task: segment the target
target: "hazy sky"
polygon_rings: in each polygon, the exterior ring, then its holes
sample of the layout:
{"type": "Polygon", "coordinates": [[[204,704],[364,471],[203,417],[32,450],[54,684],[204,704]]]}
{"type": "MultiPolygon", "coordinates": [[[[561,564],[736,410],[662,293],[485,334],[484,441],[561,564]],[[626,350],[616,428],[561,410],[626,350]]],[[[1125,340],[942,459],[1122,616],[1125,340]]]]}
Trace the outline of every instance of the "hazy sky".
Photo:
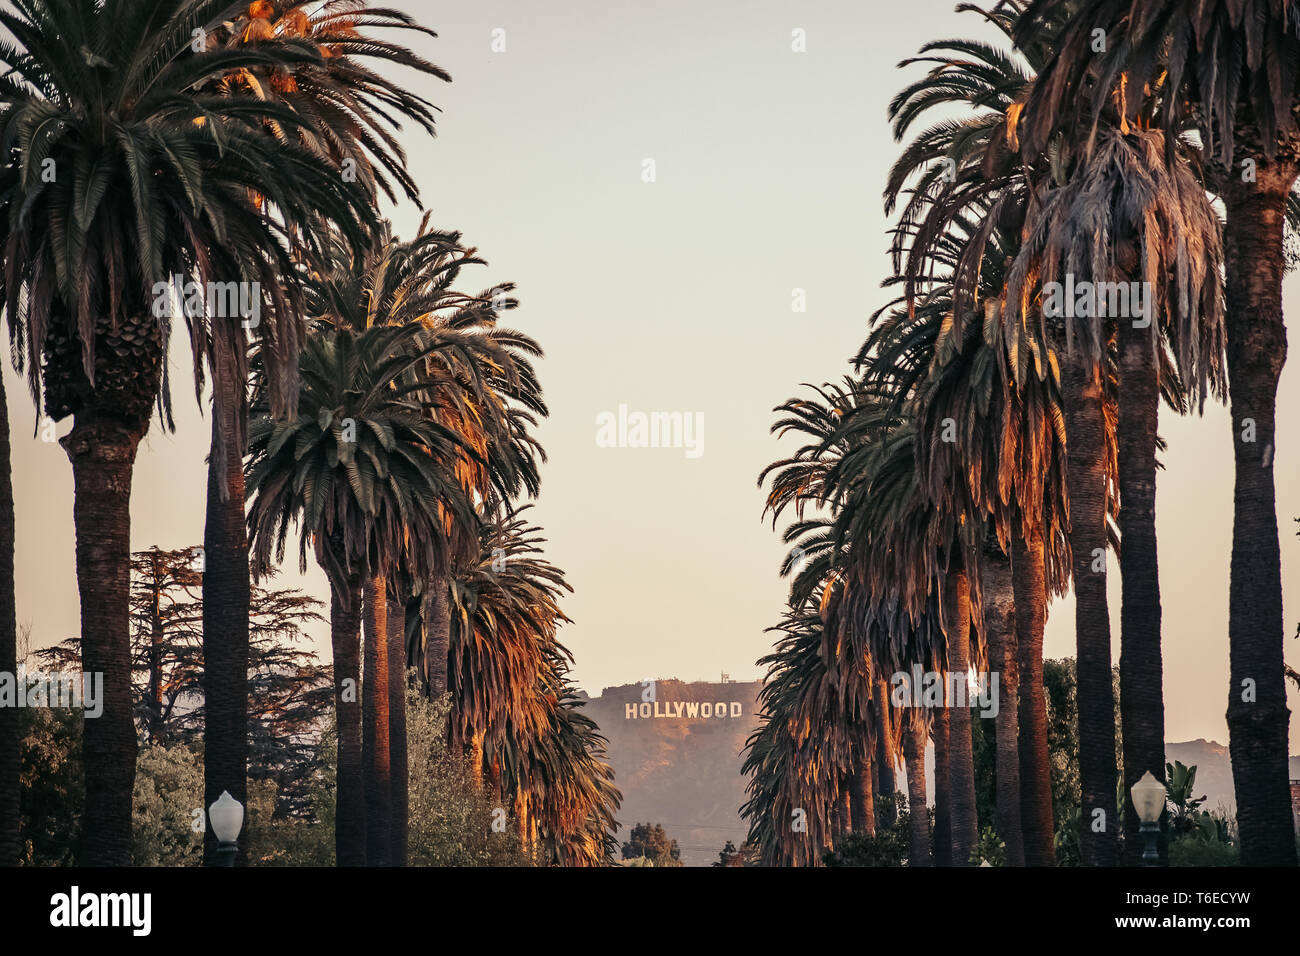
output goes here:
{"type": "MultiPolygon", "coordinates": [[[[953,0],[899,3],[660,0],[652,5],[573,0],[548,5],[480,0],[472,4],[399,3],[441,34],[419,48],[455,78],[451,86],[409,79],[443,108],[437,140],[407,135],[412,170],[437,226],[460,229],[491,263],[464,283],[477,289],[513,279],[522,302],[512,321],[545,345],[541,373],[552,415],[539,434],[550,456],[536,515],[547,529],[551,557],[577,590],[564,606],[575,622],[561,636],[577,657],[576,677],[588,691],[649,677],[754,679],[785,595],[776,573],[783,548],[764,522],[757,473],[780,452],[769,432],[773,407],[807,383],[838,379],[862,339],[888,269],[881,189],[897,149],[885,122],[885,104],[906,78],[894,65],[931,38],[990,34],[974,15],[953,13],[953,0]],[[595,441],[598,414],[628,410],[703,413],[703,454],[689,459],[683,449],[600,448],[595,441]],[[793,289],[806,290],[807,313],[792,312],[793,289]],[[791,51],[795,29],[806,30],[806,53],[791,51]],[[491,51],[496,29],[504,29],[505,53],[491,51]],[[654,160],[655,182],[642,181],[646,159],[654,160]]],[[[1201,419],[1161,418],[1168,445],[1158,495],[1167,739],[1226,738],[1227,604],[1232,505],[1232,444],[1227,412],[1214,407],[1201,419]]],[[[24,387],[8,369],[18,518],[18,612],[39,647],[77,633],[70,468],[61,447],[30,438],[35,417],[24,387]]],[[[133,548],[201,544],[208,428],[193,400],[183,330],[173,362],[179,431],[169,436],[155,427],[138,457],[133,504],[133,548]]],[[[1294,356],[1283,375],[1276,469],[1289,661],[1300,664],[1300,643],[1292,637],[1300,607],[1300,543],[1292,517],[1300,514],[1300,373],[1294,356]]],[[[1069,600],[1052,605],[1045,648],[1049,656],[1073,655],[1073,612],[1069,600]]],[[[1110,587],[1115,660],[1119,650],[1119,579],[1110,587]]],[[[410,235],[418,215],[407,207],[393,214],[401,234],[410,235]]],[[[327,600],[323,575],[314,567],[302,584],[327,600]]],[[[1288,311],[1300,316],[1300,285],[1286,285],[1288,311]]],[[[292,563],[280,583],[300,582],[292,563]]]]}

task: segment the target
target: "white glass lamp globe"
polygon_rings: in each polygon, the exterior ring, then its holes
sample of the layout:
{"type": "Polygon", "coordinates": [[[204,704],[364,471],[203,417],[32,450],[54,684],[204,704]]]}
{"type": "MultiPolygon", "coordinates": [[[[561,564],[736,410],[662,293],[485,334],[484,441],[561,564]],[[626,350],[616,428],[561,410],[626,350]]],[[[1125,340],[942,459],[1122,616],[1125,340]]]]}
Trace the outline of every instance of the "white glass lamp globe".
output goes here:
{"type": "Polygon", "coordinates": [[[244,816],[244,807],[227,792],[223,791],[221,795],[209,808],[209,817],[214,834],[220,843],[235,843],[241,830],[244,816]]]}

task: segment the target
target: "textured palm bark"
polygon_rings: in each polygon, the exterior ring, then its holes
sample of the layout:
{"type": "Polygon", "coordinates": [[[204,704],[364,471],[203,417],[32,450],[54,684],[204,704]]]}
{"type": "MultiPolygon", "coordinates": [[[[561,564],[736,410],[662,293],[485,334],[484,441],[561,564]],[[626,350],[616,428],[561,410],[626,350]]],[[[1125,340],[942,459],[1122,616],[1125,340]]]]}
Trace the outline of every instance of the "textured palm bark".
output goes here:
{"type": "Polygon", "coordinates": [[[853,833],[869,836],[875,836],[875,809],[871,741],[867,741],[858,755],[858,764],[850,780],[853,833]]]}
{"type": "Polygon", "coordinates": [[[331,603],[331,638],[335,685],[335,700],[338,741],[335,830],[336,864],[340,866],[365,866],[367,861],[365,795],[362,770],[361,718],[360,628],[362,603],[360,578],[355,578],[347,582],[342,592],[332,588],[331,603]]]}
{"type": "MultiPolygon", "coordinates": [[[[1161,611],[1155,518],[1156,494],[1156,449],[1159,406],[1159,388],[1151,330],[1134,328],[1131,321],[1118,321],[1120,375],[1119,382],[1118,473],[1121,504],[1119,518],[1122,544],[1120,563],[1122,583],[1120,685],[1124,786],[1124,863],[1140,866],[1144,840],[1140,832],[1140,821],[1132,801],[1131,788],[1148,772],[1163,783],[1165,779],[1163,676],[1161,640],[1161,611]]],[[[1162,853],[1168,852],[1161,840],[1162,853]]]]}
{"type": "Polygon", "coordinates": [[[425,677],[431,699],[437,699],[448,691],[448,664],[450,621],[449,594],[449,582],[445,576],[435,575],[430,579],[426,628],[425,677]]]}
{"type": "Polygon", "coordinates": [[[1080,347],[1072,354],[1060,347],[1067,439],[1067,488],[1069,501],[1073,584],[1075,596],[1079,761],[1082,796],[1080,845],[1084,865],[1112,866],[1117,863],[1119,821],[1115,805],[1117,780],[1115,724],[1110,628],[1105,573],[1107,492],[1103,450],[1106,440],[1101,384],[1096,367],[1085,359],[1080,347]]]}
{"type": "Polygon", "coordinates": [[[874,708],[877,718],[876,746],[874,763],[876,775],[874,791],[876,820],[882,828],[894,825],[896,812],[895,795],[897,788],[893,747],[894,735],[892,722],[895,718],[889,703],[889,689],[884,675],[877,673],[875,679],[874,708]]]}
{"type": "Polygon", "coordinates": [[[934,760],[935,764],[933,850],[935,865],[943,867],[952,865],[951,791],[950,786],[950,725],[948,708],[944,706],[936,709],[932,716],[931,730],[934,746],[934,760]]]}
{"type": "Polygon", "coordinates": [[[471,737],[469,745],[468,764],[471,784],[476,791],[482,791],[484,782],[484,753],[482,732],[476,732],[471,737]]]}
{"type": "Polygon", "coordinates": [[[363,623],[362,756],[366,806],[366,843],[367,865],[380,867],[391,865],[392,787],[390,764],[389,680],[388,657],[387,594],[386,576],[381,573],[369,578],[363,586],[363,623]]]}
{"type": "Polygon", "coordinates": [[[1288,710],[1283,669],[1284,630],[1274,475],[1277,385],[1288,352],[1282,305],[1284,211],[1298,169],[1293,163],[1259,160],[1256,182],[1244,184],[1229,176],[1223,196],[1226,210],[1225,246],[1227,351],[1235,465],[1234,514],[1229,603],[1230,679],[1227,715],[1242,865],[1296,866],[1297,858],[1288,783],[1288,710]]]}
{"type": "MultiPolygon", "coordinates": [[[[926,740],[924,722],[920,715],[907,713],[902,718],[904,722],[902,739],[907,780],[909,807],[909,867],[928,867],[932,865],[931,838],[927,808],[925,766],[924,760],[926,740]]],[[[939,845],[936,832],[936,847],[939,845]]]]}
{"type": "Polygon", "coordinates": [[[854,833],[852,822],[852,805],[853,775],[845,773],[840,778],[840,807],[842,826],[842,832],[846,835],[854,833]]]}
{"type": "Polygon", "coordinates": [[[1043,539],[1041,533],[1033,533],[1027,539],[1016,536],[1013,540],[1012,566],[1019,673],[1019,758],[1021,797],[1021,820],[1026,866],[1055,866],[1054,825],[1047,729],[1046,700],[1043,679],[1043,640],[1046,617],[1046,595],[1043,539]]]}
{"type": "Polygon", "coordinates": [[[405,605],[399,590],[393,589],[387,607],[389,694],[389,743],[391,786],[391,827],[390,860],[392,866],[407,866],[409,814],[409,773],[407,743],[406,698],[406,622],[405,605]]]}
{"type": "MultiPolygon", "coordinates": [[[[14,552],[15,546],[15,519],[11,464],[11,438],[4,382],[0,377],[0,673],[17,674],[17,649],[14,552]]],[[[17,866],[20,854],[19,808],[20,803],[19,782],[20,747],[19,724],[20,714],[17,708],[0,708],[0,866],[17,866]]]]}
{"type": "MultiPolygon", "coordinates": [[[[250,598],[249,555],[245,522],[245,495],[241,452],[228,446],[223,469],[219,470],[214,454],[208,472],[206,514],[204,530],[203,627],[205,716],[204,733],[204,807],[211,806],[225,791],[247,807],[249,614],[250,598]]],[[[228,435],[235,434],[233,400],[229,397],[213,403],[213,442],[217,442],[218,416],[224,416],[228,435]]],[[[217,842],[209,827],[204,834],[204,865],[220,866],[217,842]]],[[[238,864],[246,863],[250,843],[240,839],[238,864]]]]}
{"type": "Polygon", "coordinates": [[[103,710],[100,717],[84,719],[83,754],[85,785],[82,861],[83,866],[127,866],[131,865],[132,801],[137,744],[134,724],[129,623],[130,613],[130,498],[134,460],[142,432],[124,430],[117,422],[100,420],[94,414],[77,413],[72,431],[61,440],[72,465],[74,484],[74,522],[76,530],[76,566],[80,601],[82,666],[88,674],[103,676],[103,710]]]}
{"type": "Polygon", "coordinates": [[[989,647],[991,669],[998,677],[998,708],[995,720],[995,748],[997,831],[1005,843],[1006,863],[1010,866],[1025,866],[1025,856],[1021,817],[1021,796],[1019,754],[1018,690],[1019,686],[1014,588],[1011,561],[995,543],[985,549],[982,574],[985,630],[989,647]]]}
{"type": "Polygon", "coordinates": [[[969,866],[978,840],[978,826],[975,791],[970,699],[967,681],[970,668],[970,616],[969,583],[959,550],[949,567],[948,588],[949,611],[947,615],[949,664],[962,697],[950,701],[949,748],[949,779],[951,810],[952,865],[959,867],[969,866]]]}

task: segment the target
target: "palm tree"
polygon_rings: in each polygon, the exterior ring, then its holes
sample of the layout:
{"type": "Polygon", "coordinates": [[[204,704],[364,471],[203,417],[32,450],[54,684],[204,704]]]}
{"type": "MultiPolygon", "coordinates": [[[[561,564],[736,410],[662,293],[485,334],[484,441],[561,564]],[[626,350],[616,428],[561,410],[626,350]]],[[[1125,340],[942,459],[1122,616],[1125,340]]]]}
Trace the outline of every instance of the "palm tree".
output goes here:
{"type": "Polygon", "coordinates": [[[769,667],[761,694],[760,725],[747,740],[742,772],[752,777],[747,786],[750,797],[740,812],[750,821],[749,841],[757,845],[764,864],[806,866],[818,864],[823,851],[833,846],[831,809],[837,801],[838,761],[834,761],[825,740],[839,722],[836,704],[825,697],[831,685],[822,654],[824,624],[814,603],[789,608],[774,630],[783,635],[772,652],[758,662],[769,667]]]}
{"type": "MultiPolygon", "coordinates": [[[[917,445],[932,494],[943,494],[955,475],[967,512],[992,516],[1003,551],[1011,554],[1012,584],[1017,596],[1014,634],[990,630],[991,650],[1003,656],[998,734],[1004,765],[999,781],[1011,777],[1006,748],[1018,737],[1019,814],[1003,789],[998,822],[1014,834],[1017,817],[1023,820],[1026,861],[1032,865],[1052,865],[1054,851],[1045,700],[1042,685],[1042,646],[1047,591],[1065,589],[1069,546],[1064,534],[1064,442],[1058,389],[1046,369],[1047,349],[1023,323],[1011,322],[998,306],[1007,260],[1017,249],[1015,204],[991,218],[988,207],[1012,182],[989,181],[983,174],[983,157],[1033,73],[1023,60],[997,45],[966,39],[935,41],[899,65],[930,64],[929,72],[900,91],[889,104],[896,138],[901,140],[930,109],[962,108],[916,133],[892,168],[885,192],[887,211],[907,195],[894,236],[894,258],[904,296],[878,312],[857,361],[900,402],[916,395],[923,433],[939,438],[917,445]],[[982,318],[961,281],[978,283],[978,296],[986,302],[982,318]]],[[[963,4],[1008,33],[1014,23],[1014,10],[987,11],[963,4]]],[[[946,739],[942,720],[937,720],[936,740],[946,739]]],[[[946,791],[942,764],[938,768],[939,788],[946,791]]]]}
{"type": "MultiPolygon", "coordinates": [[[[15,518],[11,466],[11,447],[7,400],[3,381],[0,377],[0,673],[17,674],[17,639],[14,567],[15,518]]],[[[21,853],[19,823],[20,793],[19,787],[20,749],[19,711],[15,708],[0,708],[0,866],[17,866],[21,853]]]]}
{"type": "MultiPolygon", "coordinates": [[[[1094,148],[1063,174],[1064,183],[1046,189],[1011,277],[1008,301],[1022,301],[1019,292],[1031,273],[1042,270],[1034,284],[1053,282],[1056,272],[1070,270],[1082,281],[1125,283],[1140,275],[1148,296],[1146,319],[1115,319],[1119,356],[1119,423],[1118,469],[1123,587],[1121,681],[1125,793],[1148,771],[1163,780],[1164,738],[1159,588],[1154,515],[1158,408],[1161,386],[1201,404],[1207,395],[1222,393],[1223,315],[1217,279],[1220,261],[1219,222],[1198,179],[1180,155],[1167,153],[1161,132],[1134,127],[1125,132],[1107,126],[1100,131],[1094,148]],[[1166,367],[1162,350],[1170,345],[1177,360],[1177,380],[1166,367]],[[1111,245],[1101,250],[1095,236],[1108,236],[1111,245]]],[[[1127,796],[1126,828],[1131,861],[1136,863],[1140,820],[1127,796]]],[[[1101,660],[1085,676],[1081,657],[1079,681],[1101,681],[1101,660]]],[[[1085,752],[1102,760],[1104,740],[1085,751],[1081,737],[1081,773],[1085,752]]],[[[1076,582],[1082,564],[1076,551],[1076,582]]],[[[1111,680],[1107,655],[1105,681],[1111,680]]]]}
{"type": "MultiPolygon", "coordinates": [[[[253,497],[248,520],[255,569],[259,571],[282,557],[292,523],[300,527],[300,565],[305,568],[309,543],[331,583],[339,756],[336,849],[340,866],[366,863],[366,822],[357,654],[363,589],[369,589],[373,605],[391,567],[402,565],[421,575],[448,564],[452,558],[443,522],[447,517],[472,528],[477,515],[454,474],[455,463],[469,453],[461,438],[433,420],[431,402],[421,397],[423,368],[437,353],[460,349],[457,337],[430,333],[423,325],[377,326],[358,331],[345,324],[317,323],[300,358],[301,391],[296,419],[277,422],[264,402],[251,426],[247,484],[253,497]]],[[[375,671],[366,706],[385,707],[390,690],[375,671]]],[[[388,636],[375,612],[367,629],[376,659],[388,636]]],[[[382,800],[374,780],[369,788],[382,800]]]]}
{"type": "MultiPolygon", "coordinates": [[[[826,507],[827,473],[849,445],[836,439],[841,419],[861,397],[855,382],[847,376],[841,385],[822,385],[813,400],[791,399],[776,409],[782,415],[771,428],[777,436],[793,433],[809,439],[792,456],[769,465],[759,476],[759,485],[771,477],[766,508],[774,523],[790,507],[797,518],[784,535],[784,539],[795,546],[781,568],[782,575],[793,576],[790,605],[796,609],[820,591],[819,613],[829,620],[842,570],[835,562],[829,522],[804,517],[809,507],[826,507]]],[[[840,829],[871,834],[876,828],[877,804],[874,781],[876,760],[890,764],[888,782],[882,787],[881,802],[893,800],[892,762],[899,743],[891,733],[890,709],[883,676],[875,666],[869,649],[855,642],[841,640],[827,651],[835,670],[834,694],[838,697],[848,737],[844,750],[846,763],[842,777],[834,786],[848,802],[847,820],[840,829]]],[[[836,624],[837,635],[845,628],[836,624]]]]}
{"type": "MultiPolygon", "coordinates": [[[[1096,128],[1115,89],[1160,91],[1163,98],[1159,118],[1171,154],[1184,126],[1195,126],[1204,145],[1210,182],[1224,203],[1227,359],[1235,460],[1234,524],[1229,597],[1230,680],[1227,715],[1243,864],[1295,866],[1297,860],[1287,782],[1289,712],[1285,697],[1280,562],[1273,469],[1277,385],[1287,351],[1280,289],[1284,270],[1283,229],[1291,194],[1300,173],[1300,134],[1295,117],[1297,90],[1294,67],[1300,45],[1294,29],[1300,6],[1290,0],[1209,0],[1190,9],[1182,3],[1091,0],[1066,5],[1058,0],[1037,0],[1028,9],[1018,35],[1033,36],[1047,24],[1071,16],[1031,107],[1026,137],[1030,149],[1046,143],[1062,125],[1096,128]],[[1094,53],[1090,42],[1097,28],[1106,34],[1105,52],[1094,53]]],[[[1140,98],[1123,103],[1125,120],[1146,108],[1140,98]]]]}
{"type": "MultiPolygon", "coordinates": [[[[540,486],[539,463],[545,461],[545,452],[531,435],[538,417],[548,414],[532,362],[543,354],[539,345],[525,334],[499,325],[500,314],[518,307],[513,283],[502,283],[474,294],[455,288],[464,268],[485,263],[474,248],[463,245],[460,233],[432,229],[425,215],[415,239],[404,243],[382,231],[380,249],[374,255],[350,256],[347,249],[337,250],[334,267],[317,282],[315,310],[355,329],[417,322],[459,345],[433,354],[423,370],[431,412],[443,426],[459,433],[470,450],[456,465],[456,473],[470,494],[481,500],[508,501],[522,492],[535,497],[540,486]]],[[[445,571],[420,584],[427,605],[423,613],[422,671],[432,696],[446,690],[447,646],[454,586],[445,571]]],[[[477,528],[447,525],[452,552],[465,561],[477,558],[477,528]]]]}
{"type": "MultiPolygon", "coordinates": [[[[268,47],[283,43],[308,45],[321,58],[288,68],[259,69],[250,64],[224,74],[213,88],[217,94],[261,97],[293,109],[305,125],[293,131],[296,142],[343,177],[345,171],[361,187],[372,205],[381,191],[392,201],[397,200],[389,175],[412,201],[418,194],[404,167],[405,156],[390,130],[406,118],[433,133],[433,105],[368,67],[367,60],[408,67],[447,81],[447,74],[400,45],[382,40],[363,28],[396,28],[434,36],[407,15],[352,2],[299,3],[256,0],[206,40],[209,48],[268,47]]],[[[205,527],[205,691],[209,716],[205,729],[205,804],[228,790],[242,800],[247,759],[246,734],[249,569],[242,462],[248,412],[246,347],[241,327],[232,325],[229,334],[211,337],[208,360],[213,372],[213,423],[205,527]]],[[[270,350],[277,363],[291,369],[297,357],[293,349],[270,350]]],[[[216,864],[215,840],[207,839],[207,863],[216,864]]],[[[266,123],[265,134],[284,137],[284,127],[266,123]]],[[[263,196],[253,195],[249,201],[266,213],[263,196]]],[[[310,258],[309,245],[299,251],[310,258]]]]}
{"type": "MultiPolygon", "coordinates": [[[[311,310],[355,331],[379,327],[418,326],[443,343],[411,372],[420,386],[413,394],[436,425],[456,435],[465,449],[456,460],[447,462],[447,479],[460,482],[466,500],[482,502],[494,493],[508,496],[524,489],[535,495],[539,485],[537,460],[545,454],[530,434],[536,415],[547,413],[531,362],[542,350],[526,335],[498,325],[498,313],[517,307],[509,282],[473,295],[455,289],[463,267],[483,263],[474,249],[463,246],[459,233],[431,230],[426,215],[414,240],[403,242],[381,228],[376,250],[358,253],[339,243],[333,251],[331,267],[312,282],[311,310]]],[[[367,645],[367,659],[389,674],[388,755],[382,760],[375,727],[366,732],[370,788],[374,790],[371,840],[377,853],[380,832],[388,832],[393,853],[399,856],[404,835],[393,832],[404,824],[407,801],[402,768],[404,741],[396,742],[395,728],[405,725],[405,693],[397,693],[396,678],[404,680],[407,663],[405,606],[400,659],[396,633],[372,620],[366,634],[387,632],[391,649],[367,645]],[[381,823],[391,803],[396,827],[381,823]],[[392,793],[391,799],[380,798],[384,789],[392,793]]],[[[468,524],[449,511],[438,526],[450,563],[478,553],[480,507],[468,524]]],[[[395,565],[388,574],[401,576],[423,599],[447,589],[448,571],[429,566],[419,574],[395,565]]],[[[425,675],[437,670],[438,652],[424,652],[425,675]]],[[[378,608],[378,583],[368,606],[378,608]]],[[[428,626],[417,630],[431,635],[428,626]]]]}
{"type": "Polygon", "coordinates": [[[477,561],[456,571],[454,578],[455,601],[450,634],[449,689],[452,703],[451,740],[470,752],[476,774],[487,772],[495,801],[512,807],[521,843],[547,861],[564,865],[599,865],[613,853],[614,814],[621,800],[605,757],[605,740],[584,714],[568,680],[570,654],[556,639],[558,627],[567,620],[557,602],[570,589],[562,572],[543,557],[540,529],[526,522],[527,505],[510,514],[491,506],[499,518],[484,526],[477,561]]]}
{"type": "MultiPolygon", "coordinates": [[[[0,12],[5,66],[0,123],[7,144],[3,182],[6,314],[33,393],[52,420],[74,419],[62,443],[74,469],[76,553],[85,667],[104,674],[106,706],[101,718],[85,723],[86,789],[84,863],[108,865],[129,863],[135,744],[129,694],[129,498],[135,453],[157,405],[170,428],[170,389],[164,359],[171,323],[166,281],[175,274],[199,282],[261,283],[267,299],[261,320],[279,335],[277,347],[293,349],[291,328],[298,297],[284,234],[309,231],[311,221],[335,220],[359,243],[368,213],[363,194],[314,161],[306,149],[260,132],[268,121],[295,131],[302,121],[283,106],[240,95],[215,100],[200,92],[232,69],[286,67],[320,57],[301,47],[192,52],[192,29],[216,26],[227,5],[216,0],[168,0],[146,6],[143,0],[28,2],[0,12]],[[245,197],[259,193],[280,213],[275,221],[256,214],[245,197]]],[[[202,307],[186,312],[199,357],[209,336],[225,336],[242,316],[213,317],[202,307]]]]}
{"type": "MultiPolygon", "coordinates": [[[[1016,121],[1031,83],[1030,75],[1017,67],[1009,68],[1010,54],[992,55],[979,45],[980,62],[970,63],[971,44],[932,44],[936,48],[954,47],[957,56],[931,58],[943,64],[932,73],[930,85],[918,84],[895,102],[902,118],[910,120],[917,110],[932,105],[936,101],[967,98],[982,109],[967,123],[942,125],[924,133],[904,157],[911,164],[946,154],[951,163],[953,153],[962,161],[961,174],[949,178],[957,185],[937,187],[938,198],[921,189],[909,205],[903,219],[916,237],[906,271],[911,285],[932,245],[942,240],[942,231],[950,220],[962,224],[972,211],[984,218],[983,236],[990,239],[1003,222],[1024,223],[1027,211],[1038,217],[1039,196],[1026,203],[1029,191],[1040,192],[1056,177],[1062,179],[1073,169],[1071,145],[1066,139],[1055,143],[1044,159],[1023,152],[1011,163],[1006,157],[1018,149],[1016,121]],[[992,106],[1007,117],[1005,135],[987,108],[992,106]],[[1024,174],[1036,167],[1043,171],[1026,179],[1024,174]],[[923,255],[915,255],[919,245],[923,255]]],[[[1037,356],[1044,351],[1043,339],[1052,343],[1052,358],[1061,355],[1062,379],[1067,391],[1065,407],[1066,432],[1075,431],[1088,440],[1068,443],[1073,463],[1066,477],[1074,490],[1073,553],[1075,588],[1081,599],[1077,606],[1080,639],[1081,695],[1088,703],[1080,709],[1089,731],[1083,735],[1085,778],[1091,781],[1088,805],[1113,817],[1109,805],[1114,788],[1109,767],[1113,762],[1112,706],[1101,699],[1110,693],[1108,643],[1096,637],[1109,622],[1104,610],[1104,553],[1107,535],[1104,504],[1113,471],[1101,469],[1104,462],[1089,449],[1107,447],[1095,440],[1109,431],[1104,389],[1103,358],[1108,359],[1105,332],[1092,324],[1083,330],[1057,322],[1050,338],[1044,335],[1043,328],[1024,330],[1024,263],[1031,261],[1039,252],[1014,251],[1014,255],[1023,257],[1021,268],[1005,298],[1011,304],[1012,328],[1022,327],[1017,335],[1037,356]],[[1080,355],[1070,340],[1080,330],[1089,345],[1080,355]],[[1082,635],[1093,635],[1085,642],[1082,635]]],[[[1137,414],[1136,407],[1149,396],[1153,401],[1163,385],[1172,396],[1178,386],[1162,368],[1168,361],[1162,349],[1167,339],[1177,355],[1180,371],[1191,378],[1198,397],[1214,384],[1217,365],[1215,347],[1218,318],[1211,307],[1203,326],[1197,327],[1199,310],[1186,308],[1189,276],[1194,287],[1197,275],[1208,275],[1217,256],[1217,230],[1193,177],[1186,173],[1185,164],[1175,163],[1169,176],[1151,173],[1134,186],[1124,177],[1143,167],[1142,158],[1149,165],[1160,165],[1159,160],[1152,162],[1149,148],[1144,156],[1139,148],[1132,151],[1138,157],[1127,166],[1114,162],[1097,164],[1091,184],[1094,209],[1080,210],[1082,216],[1108,206],[1096,197],[1106,189],[1123,193],[1126,202],[1136,202],[1147,211],[1146,203],[1165,204],[1155,213],[1167,223],[1171,215],[1182,220],[1181,224],[1191,231],[1180,251],[1187,273],[1179,276],[1182,307],[1173,322],[1165,319],[1160,309],[1174,297],[1166,295],[1163,285],[1157,291],[1160,302],[1148,302],[1162,318],[1145,335],[1146,353],[1141,352],[1144,338],[1129,327],[1124,334],[1133,341],[1130,373],[1120,395],[1134,425],[1129,430],[1121,472],[1128,476],[1130,509],[1122,513],[1133,529],[1135,540],[1154,542],[1154,518],[1149,508],[1143,508],[1144,495],[1154,488],[1155,408],[1151,401],[1142,406],[1146,411],[1137,414]],[[1165,337],[1159,349],[1153,348],[1158,330],[1165,337]],[[1145,430],[1138,433],[1138,419],[1145,424],[1145,430]],[[1154,199],[1159,188],[1164,193],[1154,199]],[[1186,258],[1196,260],[1187,266],[1186,258]]],[[[1154,553],[1137,546],[1125,565],[1131,570],[1125,581],[1128,629],[1124,637],[1134,680],[1154,677],[1159,684],[1158,586],[1154,573],[1145,569],[1154,567],[1154,553]],[[1151,630],[1153,606],[1155,633],[1151,630]]],[[[952,272],[958,288],[957,302],[975,292],[973,283],[978,282],[985,296],[994,296],[991,304],[986,306],[986,327],[991,309],[994,317],[1006,310],[996,302],[997,292],[989,289],[978,258],[981,254],[979,242],[972,244],[952,272]]],[[[1150,286],[1160,274],[1160,266],[1178,252],[1151,251],[1140,243],[1141,257],[1130,243],[1128,261],[1115,268],[1113,259],[1107,277],[1124,279],[1143,278],[1150,286]]],[[[1045,62],[1051,31],[1034,35],[1032,44],[1027,45],[1025,55],[1031,65],[1045,62]]],[[[1008,34],[1014,31],[1019,10],[1016,4],[1004,4],[992,18],[1008,34]]],[[[1097,235],[1110,235],[1104,223],[1097,223],[1095,214],[1085,227],[1087,242],[1097,235]]],[[[1085,838],[1085,850],[1099,842],[1104,860],[1113,834],[1109,827],[1097,840],[1085,838]]],[[[1138,705],[1136,695],[1130,693],[1131,702],[1148,712],[1162,710],[1158,697],[1153,704],[1149,694],[1138,705]]],[[[905,167],[895,170],[894,189],[902,185],[905,167]]],[[[1041,215],[1026,228],[1043,228],[1041,215]]],[[[936,188],[936,179],[931,173],[926,190],[936,188]]],[[[1080,257],[1076,255],[1063,269],[1069,272],[1080,257]]],[[[1162,738],[1157,735],[1153,746],[1163,749],[1162,738]]],[[[1034,276],[1035,281],[1049,282],[1053,277],[1034,276]]],[[[1150,726],[1150,716],[1137,722],[1150,726]]],[[[1100,259],[1100,250],[1094,252],[1094,262],[1100,259]]],[[[1135,755],[1133,766],[1141,766],[1135,755]]],[[[1157,230],[1150,231],[1153,241],[1157,230]]]]}

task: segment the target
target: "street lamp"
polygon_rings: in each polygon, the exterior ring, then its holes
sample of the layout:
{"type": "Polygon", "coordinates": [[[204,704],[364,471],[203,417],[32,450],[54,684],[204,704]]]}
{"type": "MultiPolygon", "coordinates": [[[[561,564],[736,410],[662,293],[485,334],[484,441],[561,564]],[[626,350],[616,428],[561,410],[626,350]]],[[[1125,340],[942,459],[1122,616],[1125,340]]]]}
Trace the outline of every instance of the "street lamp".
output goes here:
{"type": "Polygon", "coordinates": [[[1140,831],[1144,838],[1145,844],[1142,856],[1143,865],[1149,866],[1158,863],[1158,853],[1156,843],[1156,838],[1159,832],[1159,820],[1165,806],[1166,790],[1163,784],[1147,771],[1139,781],[1133,785],[1130,792],[1135,808],[1141,822],[1140,831]]]}
{"type": "Polygon", "coordinates": [[[220,866],[233,867],[237,853],[237,839],[242,828],[245,807],[224,790],[221,795],[209,808],[208,813],[214,835],[218,841],[218,858],[220,866]]]}

